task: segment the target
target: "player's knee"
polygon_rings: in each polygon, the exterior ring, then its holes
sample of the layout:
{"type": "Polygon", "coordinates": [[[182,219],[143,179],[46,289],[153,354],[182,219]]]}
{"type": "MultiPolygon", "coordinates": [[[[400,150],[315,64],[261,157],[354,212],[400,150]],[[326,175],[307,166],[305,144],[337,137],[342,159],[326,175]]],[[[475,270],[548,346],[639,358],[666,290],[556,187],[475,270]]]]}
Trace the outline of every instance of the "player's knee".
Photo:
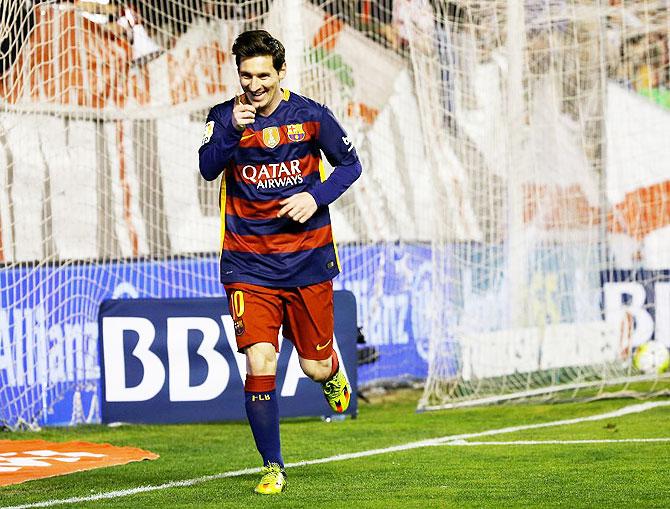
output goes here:
{"type": "Polygon", "coordinates": [[[331,359],[324,360],[306,360],[300,364],[305,374],[314,381],[321,382],[325,381],[329,378],[331,370],[331,359]]]}
{"type": "Polygon", "coordinates": [[[245,349],[247,364],[247,373],[254,375],[271,375],[276,373],[277,359],[276,352],[273,345],[269,343],[259,343],[250,346],[245,349]]]}

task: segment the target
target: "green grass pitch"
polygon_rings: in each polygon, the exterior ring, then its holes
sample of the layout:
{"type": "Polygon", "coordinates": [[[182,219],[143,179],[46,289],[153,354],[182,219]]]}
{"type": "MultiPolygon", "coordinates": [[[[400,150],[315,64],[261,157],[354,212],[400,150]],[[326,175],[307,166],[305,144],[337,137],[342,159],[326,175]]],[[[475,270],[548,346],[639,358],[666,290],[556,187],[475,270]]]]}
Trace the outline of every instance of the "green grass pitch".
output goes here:
{"type": "MultiPolygon", "coordinates": [[[[137,446],[158,453],[161,459],[78,473],[0,488],[0,507],[53,502],[57,500],[166,484],[172,481],[198,479],[194,485],[170,487],[102,500],[90,500],[42,507],[113,508],[238,508],[242,507],[293,508],[331,508],[534,507],[660,508],[670,506],[670,442],[632,442],[535,444],[443,445],[425,447],[288,468],[288,490],[280,496],[264,497],[252,493],[259,474],[249,474],[203,481],[201,477],[260,466],[247,423],[235,422],[222,424],[106,427],[91,426],[63,429],[48,428],[38,433],[7,433],[2,439],[80,440],[137,446]]],[[[604,400],[587,403],[521,404],[415,413],[418,392],[402,391],[368,404],[361,402],[358,419],[327,423],[317,419],[286,419],[282,424],[282,444],[287,464],[400,445],[426,439],[583,417],[608,412],[639,403],[630,399],[604,400]]],[[[634,414],[594,421],[471,438],[470,442],[560,441],[670,438],[670,405],[634,414]]]]}

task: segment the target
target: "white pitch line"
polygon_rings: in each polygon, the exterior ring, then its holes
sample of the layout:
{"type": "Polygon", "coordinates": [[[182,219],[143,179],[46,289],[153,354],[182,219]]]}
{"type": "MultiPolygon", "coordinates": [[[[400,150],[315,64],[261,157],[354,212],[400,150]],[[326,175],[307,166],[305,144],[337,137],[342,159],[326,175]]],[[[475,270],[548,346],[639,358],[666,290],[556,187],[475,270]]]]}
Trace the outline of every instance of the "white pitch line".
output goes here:
{"type": "Polygon", "coordinates": [[[657,443],[670,442],[670,437],[664,438],[641,438],[619,439],[593,439],[571,440],[530,440],[508,441],[482,441],[476,442],[461,440],[439,444],[443,446],[473,446],[502,445],[506,446],[511,445],[569,445],[592,444],[607,444],[630,443],[657,443]]]}
{"type": "MultiPolygon", "coordinates": [[[[542,423],[522,425],[490,430],[481,432],[452,435],[408,443],[389,447],[336,455],[318,459],[287,463],[285,468],[292,468],[392,453],[405,451],[419,448],[446,445],[465,445],[465,439],[509,433],[520,431],[565,425],[609,419],[643,412],[660,407],[670,406],[670,401],[656,401],[630,405],[614,411],[583,417],[542,423]]],[[[214,480],[256,473],[260,472],[260,468],[249,468],[240,470],[232,471],[179,481],[173,481],[159,485],[141,486],[130,489],[99,493],[87,496],[62,499],[55,499],[22,505],[0,507],[0,509],[28,509],[92,501],[125,497],[137,494],[173,488],[191,486],[214,480]]]]}

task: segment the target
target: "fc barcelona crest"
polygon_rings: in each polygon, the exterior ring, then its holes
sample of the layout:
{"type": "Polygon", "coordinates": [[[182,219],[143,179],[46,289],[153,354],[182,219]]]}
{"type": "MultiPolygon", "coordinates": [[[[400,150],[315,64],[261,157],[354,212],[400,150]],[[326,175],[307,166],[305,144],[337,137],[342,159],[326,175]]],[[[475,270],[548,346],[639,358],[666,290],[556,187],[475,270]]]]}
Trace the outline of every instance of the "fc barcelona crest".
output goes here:
{"type": "Polygon", "coordinates": [[[245,331],[245,326],[243,320],[241,318],[234,321],[234,327],[235,335],[238,336],[243,335],[245,331]]]}
{"type": "Polygon", "coordinates": [[[287,136],[290,142],[298,142],[302,141],[305,137],[305,133],[303,128],[303,124],[289,124],[286,126],[287,132],[287,136]]]}
{"type": "Polygon", "coordinates": [[[269,148],[275,148],[279,144],[280,140],[280,135],[278,127],[268,127],[263,129],[262,133],[263,137],[263,141],[265,145],[269,148]]]}

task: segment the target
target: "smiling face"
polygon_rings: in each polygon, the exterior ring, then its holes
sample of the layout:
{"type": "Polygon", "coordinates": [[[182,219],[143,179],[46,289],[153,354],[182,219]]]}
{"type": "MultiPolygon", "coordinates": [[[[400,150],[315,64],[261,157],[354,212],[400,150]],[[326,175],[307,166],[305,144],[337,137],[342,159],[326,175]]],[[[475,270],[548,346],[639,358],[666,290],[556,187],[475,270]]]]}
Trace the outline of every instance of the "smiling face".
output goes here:
{"type": "Polygon", "coordinates": [[[238,72],[241,86],[250,104],[255,107],[257,113],[266,116],[272,113],[279,104],[282,99],[282,94],[280,86],[280,81],[285,77],[286,71],[285,63],[278,72],[273,66],[273,61],[271,55],[263,55],[244,58],[240,61],[238,72]]]}

